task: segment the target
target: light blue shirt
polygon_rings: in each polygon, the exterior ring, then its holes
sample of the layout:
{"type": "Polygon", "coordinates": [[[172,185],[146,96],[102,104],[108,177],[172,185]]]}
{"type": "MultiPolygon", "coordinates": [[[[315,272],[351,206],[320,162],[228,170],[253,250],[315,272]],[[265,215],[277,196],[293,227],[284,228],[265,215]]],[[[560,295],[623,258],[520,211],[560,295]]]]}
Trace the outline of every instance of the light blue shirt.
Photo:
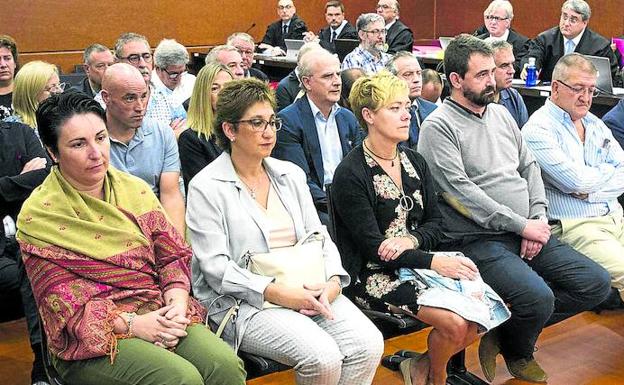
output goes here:
{"type": "Polygon", "coordinates": [[[340,108],[337,104],[334,104],[327,119],[323,115],[316,105],[308,98],[311,110],[314,117],[320,144],[324,173],[324,185],[331,183],[333,179],[334,171],[342,159],[342,148],[336,120],[336,114],[340,108]]]}
{"type": "Polygon", "coordinates": [[[547,214],[550,219],[582,218],[603,216],[621,209],[616,198],[624,192],[624,152],[606,125],[598,118],[590,112],[580,120],[585,128],[585,143],[581,141],[569,114],[548,99],[544,105],[532,115],[521,131],[529,148],[533,153],[542,169],[542,174],[549,203],[547,214]],[[574,193],[588,194],[587,199],[579,199],[573,196],[574,193]]]}
{"type": "Polygon", "coordinates": [[[155,194],[159,197],[160,180],[162,172],[180,172],[180,163],[177,143],[172,129],[165,123],[150,119],[144,119],[142,124],[128,144],[110,138],[110,162],[115,168],[141,178],[150,185],[155,194]]]}

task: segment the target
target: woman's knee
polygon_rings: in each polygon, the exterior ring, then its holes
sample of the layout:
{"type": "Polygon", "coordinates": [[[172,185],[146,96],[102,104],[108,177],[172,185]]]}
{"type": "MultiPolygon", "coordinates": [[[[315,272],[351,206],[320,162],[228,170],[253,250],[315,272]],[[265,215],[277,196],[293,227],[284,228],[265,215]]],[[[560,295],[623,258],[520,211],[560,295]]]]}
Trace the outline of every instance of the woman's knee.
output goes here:
{"type": "Polygon", "coordinates": [[[208,373],[205,379],[207,384],[230,384],[234,385],[237,384],[244,384],[246,379],[246,373],[243,362],[234,352],[233,350],[224,350],[221,354],[213,356],[212,371],[208,373]]]}
{"type": "Polygon", "coordinates": [[[204,381],[198,369],[190,365],[172,365],[166,370],[166,375],[162,383],[172,384],[189,385],[204,385],[204,381]]]}
{"type": "Polygon", "coordinates": [[[341,369],[344,357],[336,345],[315,348],[311,348],[308,355],[295,367],[301,374],[317,376],[320,378],[340,378],[341,369]]]}
{"type": "Polygon", "coordinates": [[[450,312],[450,314],[448,318],[448,322],[446,322],[442,331],[447,337],[450,340],[457,345],[463,344],[466,339],[470,329],[470,322],[455,313],[450,312]]]}

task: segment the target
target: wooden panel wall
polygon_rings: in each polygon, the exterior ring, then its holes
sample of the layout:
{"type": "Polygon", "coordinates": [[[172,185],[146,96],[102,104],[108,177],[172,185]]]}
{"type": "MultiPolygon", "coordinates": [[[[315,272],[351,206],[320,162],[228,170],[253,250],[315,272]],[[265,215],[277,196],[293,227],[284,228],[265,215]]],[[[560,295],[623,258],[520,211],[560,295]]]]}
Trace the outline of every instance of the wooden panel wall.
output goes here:
{"type": "MultiPolygon", "coordinates": [[[[257,40],[261,39],[268,24],[276,20],[276,0],[163,0],[142,2],[127,0],[101,0],[97,2],[78,0],[19,0],[11,3],[8,13],[3,7],[0,33],[12,35],[18,42],[23,62],[38,59],[43,59],[61,66],[64,72],[70,72],[75,64],[81,63],[81,51],[95,41],[111,47],[122,32],[131,31],[146,35],[153,47],[163,38],[174,38],[194,51],[206,51],[208,47],[221,44],[230,33],[247,29],[254,25],[249,32],[257,40]]],[[[427,39],[472,31],[482,23],[482,13],[490,0],[401,0],[401,20],[411,27],[417,39],[427,39]]],[[[533,36],[557,23],[562,0],[512,0],[515,7],[514,27],[528,36],[533,36]]],[[[589,0],[594,14],[590,22],[591,28],[607,36],[624,34],[624,0],[589,0]]],[[[323,11],[325,0],[295,0],[299,14],[306,22],[311,30],[316,32],[325,25],[323,11]]],[[[352,24],[360,13],[374,11],[377,0],[344,0],[348,19],[352,24]]]]}

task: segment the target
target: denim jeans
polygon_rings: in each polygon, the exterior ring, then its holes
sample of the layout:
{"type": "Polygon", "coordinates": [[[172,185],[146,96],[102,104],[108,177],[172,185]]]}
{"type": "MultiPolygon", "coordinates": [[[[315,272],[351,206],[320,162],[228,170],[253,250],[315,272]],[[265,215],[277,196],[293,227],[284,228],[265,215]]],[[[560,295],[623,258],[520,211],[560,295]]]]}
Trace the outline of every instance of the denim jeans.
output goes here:
{"type": "Polygon", "coordinates": [[[476,263],[484,280],[509,304],[512,314],[511,318],[498,328],[500,338],[502,355],[509,360],[532,357],[536,341],[541,331],[553,312],[560,314],[575,314],[592,308],[600,303],[608,296],[610,288],[610,277],[606,270],[593,261],[573,249],[552,236],[541,252],[530,261],[519,257],[521,238],[513,233],[497,236],[484,236],[465,241],[460,247],[462,252],[476,263]]]}

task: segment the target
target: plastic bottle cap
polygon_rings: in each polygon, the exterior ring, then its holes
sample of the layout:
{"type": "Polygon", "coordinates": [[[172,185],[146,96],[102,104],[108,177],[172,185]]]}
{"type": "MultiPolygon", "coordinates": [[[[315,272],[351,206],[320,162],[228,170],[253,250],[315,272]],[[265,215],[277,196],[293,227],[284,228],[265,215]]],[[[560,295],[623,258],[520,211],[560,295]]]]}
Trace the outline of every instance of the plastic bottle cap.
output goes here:
{"type": "Polygon", "coordinates": [[[533,57],[529,57],[528,60],[528,65],[530,66],[534,66],[535,64],[536,59],[533,57]]]}

